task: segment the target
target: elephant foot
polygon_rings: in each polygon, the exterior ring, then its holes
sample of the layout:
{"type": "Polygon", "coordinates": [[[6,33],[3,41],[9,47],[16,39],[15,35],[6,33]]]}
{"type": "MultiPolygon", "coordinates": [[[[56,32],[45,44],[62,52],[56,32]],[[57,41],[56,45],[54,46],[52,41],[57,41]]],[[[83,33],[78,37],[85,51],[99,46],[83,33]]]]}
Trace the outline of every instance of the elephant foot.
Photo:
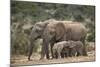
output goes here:
{"type": "Polygon", "coordinates": [[[84,54],[82,55],[84,56],[88,56],[88,54],[86,53],[84,54]]]}
{"type": "Polygon", "coordinates": [[[40,58],[40,60],[43,60],[45,58],[40,58]]]}
{"type": "Polygon", "coordinates": [[[49,61],[50,58],[48,54],[46,57],[49,61]]]}
{"type": "Polygon", "coordinates": [[[85,50],[83,53],[83,56],[88,56],[87,52],[85,50]]]}
{"type": "Polygon", "coordinates": [[[27,61],[32,61],[32,59],[31,59],[27,61]]]}
{"type": "Polygon", "coordinates": [[[44,57],[42,57],[38,60],[44,60],[44,57]]]}
{"type": "Polygon", "coordinates": [[[53,57],[51,58],[50,59],[50,60],[55,59],[57,58],[53,57]]]}
{"type": "Polygon", "coordinates": [[[50,58],[46,58],[49,60],[50,60],[50,58]]]}
{"type": "Polygon", "coordinates": [[[28,61],[32,61],[32,59],[28,58],[28,61]]]}
{"type": "Polygon", "coordinates": [[[58,59],[61,59],[61,57],[58,57],[58,59]]]}
{"type": "Polygon", "coordinates": [[[30,58],[28,56],[28,61],[30,61],[30,58]]]}
{"type": "MultiPolygon", "coordinates": [[[[45,58],[43,57],[41,57],[40,60],[43,60],[45,58]]],[[[48,60],[51,58],[47,57],[46,57],[48,60]]]]}

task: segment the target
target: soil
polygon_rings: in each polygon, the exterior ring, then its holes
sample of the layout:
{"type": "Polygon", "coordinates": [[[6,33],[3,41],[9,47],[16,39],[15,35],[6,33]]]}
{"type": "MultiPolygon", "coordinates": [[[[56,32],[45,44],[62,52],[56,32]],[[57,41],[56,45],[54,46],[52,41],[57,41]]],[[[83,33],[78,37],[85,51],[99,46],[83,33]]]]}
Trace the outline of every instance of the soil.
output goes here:
{"type": "Polygon", "coordinates": [[[27,56],[20,55],[12,56],[11,57],[11,66],[18,66],[23,65],[21,66],[26,65],[34,65],[47,64],[55,64],[66,63],[70,63],[83,62],[90,62],[95,61],[95,51],[90,51],[92,52],[88,52],[88,56],[82,56],[74,57],[70,57],[59,59],[54,59],[46,60],[48,59],[39,60],[40,56],[39,54],[32,55],[31,59],[33,60],[29,61],[28,62],[27,56]]]}

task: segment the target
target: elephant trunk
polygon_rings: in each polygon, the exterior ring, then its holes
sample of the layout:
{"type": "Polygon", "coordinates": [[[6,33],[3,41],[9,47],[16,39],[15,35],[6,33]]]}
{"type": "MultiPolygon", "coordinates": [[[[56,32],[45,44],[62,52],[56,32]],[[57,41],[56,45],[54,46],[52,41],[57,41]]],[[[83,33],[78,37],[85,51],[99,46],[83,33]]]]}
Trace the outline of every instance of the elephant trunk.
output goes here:
{"type": "Polygon", "coordinates": [[[32,54],[34,45],[33,44],[33,40],[31,40],[29,48],[28,60],[30,61],[31,59],[30,58],[32,54]]]}

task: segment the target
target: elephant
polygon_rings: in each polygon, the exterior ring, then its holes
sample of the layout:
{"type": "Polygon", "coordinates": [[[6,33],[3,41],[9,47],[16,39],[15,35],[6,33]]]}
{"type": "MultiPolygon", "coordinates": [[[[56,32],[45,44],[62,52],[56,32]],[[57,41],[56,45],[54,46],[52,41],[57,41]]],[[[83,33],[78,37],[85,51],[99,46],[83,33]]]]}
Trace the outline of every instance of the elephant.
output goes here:
{"type": "Polygon", "coordinates": [[[65,48],[69,48],[70,44],[70,42],[68,41],[60,41],[62,42],[58,42],[54,44],[53,49],[53,57],[56,58],[62,58],[62,54],[66,53],[66,52],[70,52],[69,51],[68,49],[62,49],[65,48]],[[63,52],[64,53],[62,53],[62,52],[63,52]]]}
{"type": "MultiPolygon", "coordinates": [[[[49,49],[49,43],[51,47],[51,54],[53,59],[53,50],[52,50],[54,43],[66,40],[66,41],[69,40],[73,40],[77,41],[75,40],[81,40],[85,45],[85,40],[86,32],[85,26],[80,23],[69,21],[61,21],[51,20],[49,21],[39,22],[35,24],[34,25],[31,32],[30,37],[30,44],[29,49],[30,47],[29,51],[28,58],[29,61],[32,54],[34,46],[34,41],[40,38],[44,39],[43,40],[42,48],[40,49],[42,49],[41,52],[41,58],[39,59],[44,59],[44,58],[46,54],[46,58],[49,59],[49,52],[48,47],[49,49]]],[[[84,54],[86,54],[85,46],[84,44],[84,54]]]]}
{"type": "Polygon", "coordinates": [[[35,24],[34,25],[30,34],[30,43],[28,56],[28,59],[29,61],[32,54],[34,46],[34,41],[40,38],[42,38],[42,36],[44,29],[48,23],[49,22],[43,22],[45,23],[41,22],[39,22],[35,24]]]}
{"type": "Polygon", "coordinates": [[[46,27],[43,33],[43,45],[41,46],[43,46],[42,50],[41,59],[43,59],[46,54],[46,58],[49,59],[50,59],[49,54],[49,49],[48,51],[49,47],[49,43],[51,47],[51,54],[53,59],[53,47],[54,43],[62,41],[69,41],[67,40],[79,41],[79,40],[84,44],[83,49],[83,55],[86,56],[87,56],[86,47],[85,42],[85,38],[87,33],[86,29],[84,25],[78,22],[63,21],[57,21],[53,23],[49,23],[46,27]]]}
{"type": "MultiPolygon", "coordinates": [[[[47,20],[43,22],[39,22],[35,23],[33,27],[32,28],[30,35],[30,43],[28,49],[29,47],[28,54],[28,60],[32,60],[30,58],[32,54],[34,46],[34,41],[38,39],[43,39],[43,33],[45,29],[48,24],[55,21],[54,19],[50,19],[48,20],[47,20]]],[[[42,48],[43,48],[43,47],[42,46],[42,48]]]]}
{"type": "Polygon", "coordinates": [[[69,41],[61,41],[61,42],[58,42],[54,44],[54,46],[53,46],[53,56],[54,58],[64,58],[64,57],[69,57],[69,56],[72,57],[72,56],[76,56],[76,53],[77,53],[77,56],[80,56],[83,55],[83,43],[81,41],[72,41],[72,40],[69,40],[69,41]],[[63,54],[63,57],[62,57],[62,54],[63,54]],[[67,56],[65,54],[67,54],[67,56]],[[64,52],[62,53],[62,52],[64,52]]]}
{"type": "Polygon", "coordinates": [[[68,55],[72,57],[73,56],[82,56],[83,54],[83,43],[80,41],[70,41],[69,52],[71,53],[68,55]]]}

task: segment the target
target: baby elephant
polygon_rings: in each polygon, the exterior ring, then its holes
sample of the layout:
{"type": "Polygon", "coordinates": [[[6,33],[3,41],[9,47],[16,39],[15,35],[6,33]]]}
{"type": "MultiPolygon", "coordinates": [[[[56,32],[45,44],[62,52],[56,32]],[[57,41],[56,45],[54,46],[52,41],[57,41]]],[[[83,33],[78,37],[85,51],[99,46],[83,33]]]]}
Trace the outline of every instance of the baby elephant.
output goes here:
{"type": "MultiPolygon", "coordinates": [[[[53,58],[61,58],[62,51],[64,47],[69,47],[70,43],[69,41],[60,41],[62,42],[58,42],[54,44],[53,49],[53,58]]],[[[67,51],[67,50],[66,49],[66,51],[67,51]]],[[[64,52],[65,54],[65,51],[64,52]]]]}
{"type": "Polygon", "coordinates": [[[68,55],[73,56],[79,56],[83,55],[83,43],[80,41],[70,41],[69,52],[70,54],[68,55]]]}
{"type": "Polygon", "coordinates": [[[62,55],[63,54],[64,57],[64,53],[67,53],[67,56],[75,56],[75,54],[77,54],[77,56],[84,54],[82,52],[83,52],[83,45],[81,41],[71,41],[71,40],[70,41],[62,41],[54,44],[54,46],[53,46],[53,56],[54,58],[61,58],[62,55]],[[65,49],[65,48],[67,48],[65,49]],[[65,51],[64,51],[65,50],[65,51]]]}

